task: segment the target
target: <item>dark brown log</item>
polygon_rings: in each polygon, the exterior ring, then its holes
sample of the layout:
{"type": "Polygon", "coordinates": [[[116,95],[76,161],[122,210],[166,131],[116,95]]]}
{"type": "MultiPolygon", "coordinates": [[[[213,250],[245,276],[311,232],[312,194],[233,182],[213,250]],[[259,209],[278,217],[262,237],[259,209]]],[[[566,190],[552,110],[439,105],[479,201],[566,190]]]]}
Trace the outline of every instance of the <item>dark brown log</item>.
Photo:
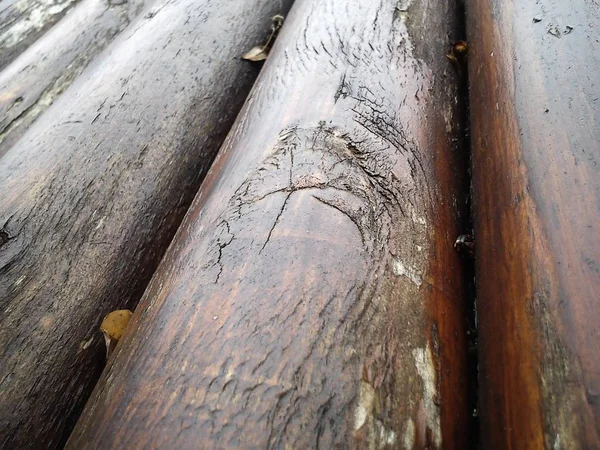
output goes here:
{"type": "Polygon", "coordinates": [[[78,0],[2,0],[0,15],[0,71],[8,65],[42,35],[61,19],[78,0]]]}
{"type": "Polygon", "coordinates": [[[517,2],[501,0],[477,0],[470,2],[468,17],[473,142],[475,213],[480,362],[482,449],[567,449],[600,448],[600,310],[598,302],[600,295],[600,182],[598,160],[600,153],[600,4],[595,0],[517,2]]]}
{"type": "Polygon", "coordinates": [[[456,31],[458,12],[454,1],[400,4],[396,1],[299,0],[293,10],[254,89],[136,313],[130,333],[125,336],[69,441],[68,448],[464,448],[467,437],[465,295],[458,258],[453,249],[465,203],[458,179],[465,165],[454,139],[458,136],[457,77],[446,55],[456,31]]]}
{"type": "Polygon", "coordinates": [[[0,160],[0,312],[0,448],[54,448],[71,428],[104,365],[105,348],[99,326],[103,317],[113,309],[132,309],[136,304],[234,120],[260,68],[238,57],[268,36],[273,14],[286,12],[291,2],[173,0],[157,2],[149,13],[126,29],[103,56],[101,63],[87,69],[0,160]]]}
{"type": "Polygon", "coordinates": [[[32,122],[51,105],[54,101],[101,51],[139,14],[148,0],[135,0],[112,4],[102,0],[83,0],[65,17],[4,70],[0,74],[0,157],[20,138],[32,122]]]}

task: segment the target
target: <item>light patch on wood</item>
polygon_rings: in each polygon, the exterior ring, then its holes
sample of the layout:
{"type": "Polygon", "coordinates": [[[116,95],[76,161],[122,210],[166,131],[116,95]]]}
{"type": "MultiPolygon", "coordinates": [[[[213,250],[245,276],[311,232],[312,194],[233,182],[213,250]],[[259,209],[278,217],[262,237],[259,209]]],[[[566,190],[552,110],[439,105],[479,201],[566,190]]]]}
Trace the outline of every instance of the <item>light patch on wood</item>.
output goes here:
{"type": "Polygon", "coordinates": [[[375,414],[377,398],[377,394],[373,386],[365,381],[360,381],[360,390],[358,404],[355,410],[354,421],[354,429],[355,433],[365,433],[367,448],[370,450],[375,450],[392,447],[396,444],[397,438],[397,433],[393,430],[385,426],[384,422],[378,419],[375,414]]]}
{"type": "Polygon", "coordinates": [[[452,105],[450,103],[443,112],[443,116],[445,124],[445,128],[447,133],[453,133],[454,129],[453,117],[454,117],[452,105]]]}
{"type": "Polygon", "coordinates": [[[413,421],[410,417],[406,422],[404,427],[403,440],[403,445],[406,450],[413,450],[415,443],[415,426],[413,421]]]}
{"type": "Polygon", "coordinates": [[[561,445],[560,433],[556,435],[553,447],[553,450],[559,450],[562,448],[561,445]]]}
{"type": "Polygon", "coordinates": [[[393,258],[393,273],[397,276],[405,276],[411,281],[418,287],[420,287],[422,283],[422,278],[419,270],[413,267],[409,266],[405,264],[398,258],[393,258]]]}
{"type": "Polygon", "coordinates": [[[102,217],[97,223],[94,229],[97,230],[103,226],[105,221],[105,217],[102,217]]]}
{"type": "Polygon", "coordinates": [[[437,395],[436,382],[436,372],[429,342],[425,348],[415,348],[412,353],[414,358],[417,371],[423,382],[423,399],[425,410],[426,425],[431,431],[434,443],[436,448],[442,448],[441,424],[440,419],[440,409],[436,402],[437,395]]]}
{"type": "Polygon", "coordinates": [[[375,392],[372,386],[368,383],[361,381],[360,384],[360,392],[358,405],[355,412],[355,422],[354,427],[355,431],[358,430],[366,423],[368,415],[372,412],[373,404],[375,397],[375,392]]]}
{"type": "Polygon", "coordinates": [[[45,330],[49,330],[53,328],[55,323],[54,320],[53,316],[49,315],[45,315],[40,319],[39,323],[40,327],[44,329],[45,330]]]}
{"type": "Polygon", "coordinates": [[[416,211],[411,211],[411,215],[412,221],[416,224],[421,225],[425,227],[427,226],[427,222],[425,218],[417,215],[415,212],[416,211]]]}
{"type": "Polygon", "coordinates": [[[82,341],[80,344],[80,350],[85,350],[89,348],[93,342],[94,340],[94,335],[87,340],[82,341]]]}
{"type": "Polygon", "coordinates": [[[376,425],[379,436],[380,448],[388,446],[393,446],[396,441],[396,433],[392,430],[385,427],[381,421],[376,421],[376,425]]]}

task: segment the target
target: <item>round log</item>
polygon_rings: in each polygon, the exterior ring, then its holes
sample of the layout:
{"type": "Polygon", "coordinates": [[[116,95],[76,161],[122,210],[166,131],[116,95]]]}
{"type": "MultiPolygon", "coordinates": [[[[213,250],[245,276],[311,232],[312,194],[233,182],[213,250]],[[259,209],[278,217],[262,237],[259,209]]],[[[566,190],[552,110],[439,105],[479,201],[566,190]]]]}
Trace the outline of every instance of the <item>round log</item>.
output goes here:
{"type": "Polygon", "coordinates": [[[102,62],[87,69],[0,160],[0,380],[0,448],[51,448],[63,444],[103,367],[106,353],[99,327],[103,317],[114,309],[133,309],[141,295],[232,124],[260,68],[239,58],[245,51],[268,38],[273,15],[286,12],[291,2],[170,0],[158,2],[139,20],[126,29],[102,56],[102,62]]]}
{"type": "Polygon", "coordinates": [[[54,101],[101,51],[137,16],[148,2],[144,0],[135,0],[113,4],[104,0],[82,0],[72,11],[0,73],[0,157],[18,140],[33,121],[54,102],[54,101]]]}
{"type": "Polygon", "coordinates": [[[3,0],[0,12],[0,70],[2,70],[56,23],[75,5],[78,0],[3,0]]]}
{"type": "Polygon", "coordinates": [[[600,153],[600,72],[600,7],[596,0],[518,2],[499,0],[476,0],[469,3],[468,14],[473,152],[473,183],[477,257],[476,261],[479,332],[481,442],[484,449],[565,449],[600,448],[600,310],[598,303],[600,288],[600,182],[598,160],[600,153]]]}
{"type": "Polygon", "coordinates": [[[73,448],[465,448],[468,428],[465,310],[467,297],[461,275],[461,263],[452,246],[467,215],[464,207],[467,191],[460,181],[467,162],[456,141],[460,133],[456,73],[446,55],[457,32],[458,9],[455,1],[400,5],[396,0],[358,2],[351,0],[297,0],[261,75],[132,320],[130,332],[125,335],[66,446],[73,448]]]}

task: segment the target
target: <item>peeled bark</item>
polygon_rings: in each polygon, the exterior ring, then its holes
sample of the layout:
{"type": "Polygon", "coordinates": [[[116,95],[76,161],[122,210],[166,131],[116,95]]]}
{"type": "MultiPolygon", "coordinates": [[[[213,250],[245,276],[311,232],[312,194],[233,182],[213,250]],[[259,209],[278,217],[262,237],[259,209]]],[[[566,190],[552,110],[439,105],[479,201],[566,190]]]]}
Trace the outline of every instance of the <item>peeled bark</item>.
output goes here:
{"type": "Polygon", "coordinates": [[[103,317],[114,309],[132,309],[136,304],[198,188],[214,156],[223,141],[259,69],[238,57],[268,36],[273,14],[285,13],[291,2],[170,0],[156,3],[151,11],[124,32],[102,56],[102,63],[87,69],[0,160],[0,382],[0,448],[52,448],[66,437],[103,367],[106,352],[99,327],[103,317]]]}
{"type": "Polygon", "coordinates": [[[83,0],[62,20],[4,70],[0,74],[0,157],[20,138],[33,121],[54,102],[57,98],[85,68],[140,12],[150,0],[133,0],[116,4],[111,3],[106,0],[83,0]]]}
{"type": "Polygon", "coordinates": [[[473,145],[478,306],[482,447],[488,449],[561,449],[600,448],[600,310],[598,306],[600,287],[600,182],[598,160],[600,153],[600,48],[598,37],[600,10],[597,0],[519,2],[499,0],[477,0],[470,2],[468,14],[473,145]]]}
{"type": "Polygon", "coordinates": [[[78,0],[2,0],[0,15],[0,71],[4,68],[61,19],[78,0]]]}
{"type": "Polygon", "coordinates": [[[125,335],[66,446],[72,448],[465,448],[467,438],[465,292],[453,243],[461,229],[466,195],[459,181],[466,163],[458,145],[457,76],[446,56],[459,14],[454,1],[415,3],[405,8],[394,0],[359,2],[352,0],[298,0],[253,91],[140,304],[125,335]]]}

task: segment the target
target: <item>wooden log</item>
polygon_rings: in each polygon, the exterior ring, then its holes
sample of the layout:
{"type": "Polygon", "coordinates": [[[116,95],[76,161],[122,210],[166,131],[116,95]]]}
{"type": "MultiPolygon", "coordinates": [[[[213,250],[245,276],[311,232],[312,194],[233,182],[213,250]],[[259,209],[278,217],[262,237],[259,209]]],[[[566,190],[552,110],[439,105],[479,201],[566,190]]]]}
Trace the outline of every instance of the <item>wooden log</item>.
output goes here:
{"type": "Polygon", "coordinates": [[[453,244],[463,218],[466,193],[458,181],[466,166],[455,139],[459,135],[456,74],[447,58],[448,36],[455,37],[458,14],[456,2],[416,3],[406,8],[394,0],[373,2],[298,0],[255,87],[132,320],[134,326],[124,338],[69,441],[66,448],[464,448],[467,439],[465,293],[453,244]]]}
{"type": "Polygon", "coordinates": [[[600,287],[600,182],[598,163],[600,150],[600,44],[598,40],[600,9],[596,0],[518,2],[495,0],[476,0],[469,3],[468,16],[473,147],[478,304],[482,448],[490,449],[561,449],[600,448],[600,310],[598,306],[600,287]]]}
{"type": "Polygon", "coordinates": [[[103,367],[106,352],[99,327],[103,317],[112,310],[134,308],[241,107],[260,68],[238,57],[268,36],[273,15],[286,12],[291,2],[168,0],[154,4],[152,10],[125,30],[102,57],[102,63],[87,69],[0,160],[0,367],[0,448],[52,448],[66,438],[103,367]]]}
{"type": "Polygon", "coordinates": [[[142,0],[107,4],[106,0],[83,0],[65,17],[54,27],[25,51],[22,55],[0,73],[0,157],[18,140],[33,121],[54,102],[54,101],[101,51],[138,15],[148,1],[142,0]]]}
{"type": "Polygon", "coordinates": [[[56,23],[75,5],[78,0],[3,0],[0,12],[0,70],[2,70],[56,23]]]}

